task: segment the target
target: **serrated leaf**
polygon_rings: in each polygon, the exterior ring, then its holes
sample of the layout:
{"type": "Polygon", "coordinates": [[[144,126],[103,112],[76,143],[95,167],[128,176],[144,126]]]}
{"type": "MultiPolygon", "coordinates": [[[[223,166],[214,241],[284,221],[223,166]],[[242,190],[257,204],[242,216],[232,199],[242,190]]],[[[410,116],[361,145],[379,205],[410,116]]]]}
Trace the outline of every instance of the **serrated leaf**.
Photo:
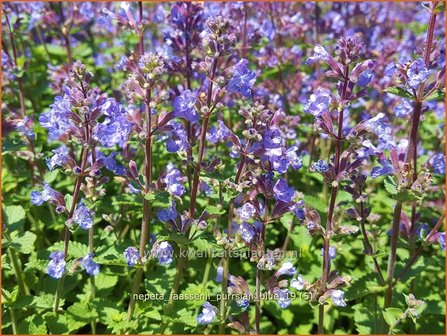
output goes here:
{"type": "Polygon", "coordinates": [[[383,310],[383,316],[385,320],[386,323],[391,327],[393,327],[396,323],[402,316],[403,312],[402,309],[398,308],[390,307],[391,308],[386,308],[384,312],[383,310]]]}
{"type": "Polygon", "coordinates": [[[393,95],[394,95],[410,99],[414,100],[414,98],[412,94],[404,89],[400,87],[394,86],[396,87],[391,87],[384,90],[384,91],[393,95]]]}
{"type": "Polygon", "coordinates": [[[195,315],[194,311],[191,311],[185,308],[178,311],[177,314],[173,320],[179,322],[183,323],[188,326],[194,327],[197,326],[197,318],[195,315]]]}
{"type": "MultiPolygon", "coordinates": [[[[76,241],[70,241],[68,251],[68,257],[71,258],[78,258],[85,257],[88,253],[89,250],[87,245],[81,243],[76,241]]],[[[65,242],[61,241],[56,243],[52,246],[47,249],[51,252],[56,251],[63,251],[64,247],[64,243],[65,242]]]]}
{"type": "Polygon", "coordinates": [[[359,278],[353,281],[346,291],[345,293],[345,297],[347,301],[354,300],[365,296],[374,293],[378,293],[383,291],[384,287],[378,284],[376,274],[370,273],[359,278]]]}
{"type": "Polygon", "coordinates": [[[7,206],[3,208],[4,216],[4,220],[9,230],[13,230],[13,229],[22,225],[25,219],[26,215],[25,211],[23,207],[18,205],[10,205],[12,206],[7,206]]]}
{"type": "Polygon", "coordinates": [[[34,244],[37,238],[34,233],[28,231],[24,232],[19,232],[15,231],[11,233],[11,241],[2,242],[2,247],[7,248],[12,248],[19,252],[23,254],[30,254],[34,249],[34,244]]]}
{"type": "Polygon", "coordinates": [[[37,314],[29,316],[19,323],[17,332],[21,334],[47,334],[47,328],[45,322],[42,317],[42,316],[37,314]]]}
{"type": "Polygon", "coordinates": [[[435,100],[442,101],[445,99],[445,89],[441,90],[437,90],[433,92],[429,95],[424,98],[424,101],[431,101],[435,100]]]}
{"type": "Polygon", "coordinates": [[[326,213],[327,212],[326,205],[326,201],[311,195],[306,195],[303,199],[306,205],[315,208],[318,212],[322,213],[326,213]]]}
{"type": "Polygon", "coordinates": [[[221,215],[226,213],[226,210],[221,207],[213,205],[208,205],[207,207],[206,205],[205,211],[210,215],[221,215]]]}
{"type": "Polygon", "coordinates": [[[386,190],[392,195],[397,195],[398,193],[397,187],[397,183],[394,177],[390,176],[386,176],[386,177],[384,180],[384,185],[386,190]]]}
{"type": "Polygon", "coordinates": [[[74,320],[86,323],[83,325],[85,325],[99,317],[96,311],[90,307],[89,303],[85,302],[77,302],[70,306],[67,310],[67,314],[69,314],[74,320]]]}

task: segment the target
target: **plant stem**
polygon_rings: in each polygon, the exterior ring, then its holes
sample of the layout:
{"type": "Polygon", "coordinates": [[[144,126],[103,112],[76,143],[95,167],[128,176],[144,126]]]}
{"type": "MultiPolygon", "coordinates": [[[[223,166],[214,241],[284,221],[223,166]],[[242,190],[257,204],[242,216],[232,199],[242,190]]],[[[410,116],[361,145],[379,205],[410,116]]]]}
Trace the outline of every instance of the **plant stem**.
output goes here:
{"type": "MultiPolygon", "coordinates": [[[[260,334],[261,307],[261,292],[262,274],[262,270],[256,267],[257,270],[256,275],[256,282],[255,305],[255,329],[257,334],[260,334]]],[[[270,203],[270,199],[266,197],[264,207],[264,213],[262,230],[261,239],[261,246],[262,256],[265,252],[265,247],[266,227],[269,220],[269,216],[268,214],[270,203]]]]}
{"type": "MultiPolygon", "coordinates": [[[[72,202],[68,217],[68,220],[72,219],[76,206],[79,196],[80,189],[87,163],[88,153],[89,152],[88,148],[82,147],[81,154],[81,173],[77,177],[74,188],[72,202]]],[[[63,284],[65,276],[63,276],[59,281],[56,292],[53,310],[56,313],[58,313],[60,298],[63,287],[63,284]]],[[[65,225],[64,232],[64,259],[66,260],[68,256],[68,252],[70,236],[70,231],[67,225],[65,225]]]]}
{"type": "Polygon", "coordinates": [[[14,335],[17,335],[17,325],[15,316],[13,308],[9,308],[11,321],[12,329],[14,335]]]}
{"type": "MultiPolygon", "coordinates": [[[[64,26],[62,29],[62,34],[64,38],[65,42],[66,52],[67,50],[67,55],[70,67],[73,65],[73,59],[71,47],[70,34],[70,29],[67,29],[67,31],[64,30],[66,30],[64,26]]],[[[63,26],[65,19],[62,2],[59,2],[59,8],[63,26]]]]}
{"type": "MultiPolygon", "coordinates": [[[[203,160],[205,147],[206,147],[206,135],[208,128],[210,114],[206,113],[203,118],[202,130],[200,135],[198,159],[195,166],[191,194],[189,212],[190,218],[194,218],[196,207],[196,201],[199,184],[199,178],[200,168],[203,160]]],[[[183,270],[186,264],[187,253],[184,252],[184,247],[180,246],[180,253],[176,268],[176,272],[173,285],[168,303],[165,308],[165,314],[168,315],[172,314],[173,306],[174,306],[173,295],[178,293],[180,280],[182,276],[183,270]]],[[[206,103],[209,110],[211,105],[214,78],[217,67],[219,56],[214,59],[211,71],[206,103]]],[[[162,323],[161,332],[162,334],[167,326],[166,323],[162,323]]],[[[189,229],[186,233],[186,238],[189,239],[189,229]]]]}
{"type": "MultiPolygon", "coordinates": [[[[423,251],[424,245],[421,245],[414,253],[402,271],[396,276],[394,281],[392,285],[393,287],[397,284],[399,280],[401,280],[406,273],[410,270],[412,266],[417,260],[422,253],[423,251]]],[[[426,237],[424,240],[424,243],[427,243],[432,236],[437,232],[440,227],[444,222],[445,218],[445,213],[443,213],[435,226],[426,237]]]]}
{"type": "MultiPolygon", "coordinates": [[[[146,125],[146,138],[144,146],[144,150],[145,158],[144,162],[145,180],[145,194],[149,193],[151,189],[152,177],[152,125],[151,102],[151,96],[152,92],[150,87],[146,91],[145,107],[146,125]]],[[[149,226],[151,215],[150,211],[151,209],[150,201],[145,198],[143,200],[143,216],[141,226],[139,253],[141,260],[145,255],[145,250],[149,233],[149,226]]],[[[135,303],[136,305],[135,297],[139,292],[140,287],[144,270],[143,264],[141,268],[137,268],[132,289],[131,297],[128,308],[127,319],[129,321],[131,320],[135,309],[135,303]]],[[[138,3],[139,11],[140,28],[139,37],[139,52],[140,56],[144,54],[143,4],[140,0],[138,3]]]]}
{"type": "MultiPolygon", "coordinates": [[[[422,109],[422,102],[425,85],[424,81],[420,86],[417,95],[416,94],[412,117],[410,134],[409,135],[409,142],[406,155],[406,162],[412,164],[412,173],[408,178],[409,182],[417,180],[417,148],[418,134],[422,109]]],[[[391,305],[393,292],[393,278],[395,269],[397,244],[399,233],[399,228],[401,217],[402,205],[402,201],[397,201],[395,207],[393,216],[392,233],[390,245],[390,249],[387,272],[387,284],[388,284],[385,295],[384,307],[386,308],[391,305]]],[[[434,10],[437,5],[437,1],[432,4],[427,33],[424,57],[426,67],[429,68],[430,62],[430,57],[433,40],[437,13],[434,10]]]]}
{"type": "MultiPolygon", "coordinates": [[[[326,292],[330,268],[329,248],[330,246],[330,237],[332,233],[333,215],[334,217],[335,204],[338,191],[338,183],[332,186],[332,188],[325,233],[323,237],[323,255],[322,292],[326,292]]],[[[342,106],[338,111],[338,133],[336,141],[336,150],[334,162],[335,174],[336,176],[339,172],[340,158],[343,145],[343,115],[344,107],[342,106]]],[[[319,311],[318,334],[324,334],[324,305],[319,305],[319,311]]],[[[344,79],[341,97],[342,102],[346,99],[346,95],[349,78],[348,74],[349,72],[349,68],[346,64],[345,69],[344,79]]]]}
{"type": "Polygon", "coordinates": [[[16,249],[10,248],[8,250],[9,254],[17,280],[19,292],[22,295],[28,295],[30,294],[29,289],[26,285],[26,284],[24,280],[22,271],[18,257],[16,253],[16,249]]]}

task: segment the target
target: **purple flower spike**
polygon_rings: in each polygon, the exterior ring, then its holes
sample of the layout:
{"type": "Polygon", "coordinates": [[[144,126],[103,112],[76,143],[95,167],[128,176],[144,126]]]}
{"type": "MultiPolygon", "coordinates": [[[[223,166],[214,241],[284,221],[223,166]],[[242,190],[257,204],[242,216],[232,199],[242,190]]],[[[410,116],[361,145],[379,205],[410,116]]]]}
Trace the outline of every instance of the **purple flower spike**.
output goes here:
{"type": "Polygon", "coordinates": [[[94,221],[93,220],[94,213],[89,209],[85,206],[85,205],[81,200],[78,205],[73,215],[73,218],[74,222],[78,224],[82,229],[86,230],[90,229],[93,225],[94,221]]]}
{"type": "Polygon", "coordinates": [[[126,249],[123,254],[129,267],[133,267],[140,259],[139,253],[137,249],[137,248],[131,246],[131,247],[126,248],[126,249]]]}
{"type": "Polygon", "coordinates": [[[203,305],[202,311],[197,318],[198,323],[203,325],[208,324],[214,321],[219,310],[208,302],[205,302],[203,305]]]}
{"type": "Polygon", "coordinates": [[[174,116],[184,118],[191,122],[195,122],[199,120],[199,116],[195,108],[196,96],[189,90],[184,90],[180,96],[175,97],[173,104],[174,112],[174,116]]]}
{"type": "Polygon", "coordinates": [[[248,69],[248,60],[242,58],[233,68],[234,73],[227,86],[227,91],[241,94],[245,97],[251,97],[251,88],[254,84],[256,80],[256,73],[248,69]]]}
{"type": "Polygon", "coordinates": [[[88,254],[88,255],[83,258],[82,257],[81,265],[84,270],[91,276],[94,276],[98,274],[100,268],[98,264],[93,261],[93,254],[88,254]]]}
{"type": "Polygon", "coordinates": [[[51,253],[49,257],[50,261],[47,268],[47,273],[53,278],[58,279],[62,277],[64,273],[66,263],[64,259],[65,255],[62,251],[56,251],[51,253]]]}
{"type": "Polygon", "coordinates": [[[273,188],[274,196],[275,200],[280,201],[287,202],[285,203],[291,202],[295,195],[295,189],[291,187],[289,187],[285,179],[280,178],[276,183],[273,188]]]}
{"type": "Polygon", "coordinates": [[[161,265],[166,265],[170,264],[173,260],[173,251],[174,253],[172,246],[166,241],[162,241],[157,247],[156,252],[158,260],[161,265]]]}

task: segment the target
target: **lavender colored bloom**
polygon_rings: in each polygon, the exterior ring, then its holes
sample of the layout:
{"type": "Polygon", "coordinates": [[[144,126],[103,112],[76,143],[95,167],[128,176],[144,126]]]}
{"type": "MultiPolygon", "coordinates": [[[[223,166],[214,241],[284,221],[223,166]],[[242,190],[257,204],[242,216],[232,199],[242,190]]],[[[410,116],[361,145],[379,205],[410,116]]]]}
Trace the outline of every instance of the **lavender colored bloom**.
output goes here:
{"type": "MultiPolygon", "coordinates": [[[[282,140],[281,133],[279,128],[275,126],[268,129],[265,133],[263,137],[263,146],[267,149],[277,149],[281,146],[282,142],[282,140]]],[[[282,151],[280,150],[277,155],[281,155],[282,151]]],[[[274,151],[270,153],[276,153],[274,151]]]]}
{"type": "Polygon", "coordinates": [[[171,206],[168,208],[158,211],[157,216],[161,222],[166,222],[170,220],[171,220],[175,221],[178,215],[175,205],[175,203],[176,202],[172,201],[171,206]]]}
{"type": "Polygon", "coordinates": [[[217,308],[212,305],[208,302],[205,302],[203,305],[202,311],[197,318],[197,322],[200,324],[208,324],[212,322],[216,317],[218,310],[217,308]]]}
{"type": "Polygon", "coordinates": [[[341,290],[332,290],[331,294],[331,298],[334,305],[341,307],[345,307],[346,306],[346,302],[344,300],[344,292],[341,290]]]}
{"type": "Polygon", "coordinates": [[[385,67],[384,71],[385,75],[390,76],[392,76],[396,70],[397,69],[396,65],[392,62],[390,63],[385,67]]]}
{"type": "Polygon", "coordinates": [[[224,272],[223,266],[219,266],[217,269],[217,271],[215,281],[219,283],[221,283],[223,279],[223,270],[224,272]]]}
{"type": "Polygon", "coordinates": [[[250,203],[245,203],[242,207],[238,209],[238,213],[240,218],[243,220],[247,220],[251,218],[255,215],[256,211],[255,207],[250,203]]]}
{"type": "Polygon", "coordinates": [[[185,191],[185,188],[183,184],[183,177],[181,174],[180,170],[179,170],[171,163],[169,163],[167,169],[167,173],[163,180],[166,184],[169,192],[173,195],[179,197],[183,195],[185,191]]]}
{"type": "Polygon", "coordinates": [[[158,5],[160,6],[157,6],[155,14],[153,17],[153,22],[158,23],[160,23],[164,21],[166,17],[166,15],[165,10],[162,5],[158,5]]]}
{"type": "Polygon", "coordinates": [[[298,290],[302,290],[304,289],[306,285],[306,281],[305,280],[302,276],[303,275],[299,274],[298,275],[296,279],[292,279],[291,284],[290,282],[291,287],[292,287],[298,290]]]}
{"type": "Polygon", "coordinates": [[[69,117],[71,113],[71,106],[69,98],[66,94],[63,97],[59,96],[56,97],[54,103],[50,106],[51,108],[49,112],[44,113],[39,116],[39,121],[43,128],[47,128],[50,140],[58,140],[61,136],[66,135],[70,132],[74,125],[69,117]]]}
{"type": "Polygon", "coordinates": [[[1,56],[2,62],[2,67],[4,67],[8,64],[9,60],[9,57],[8,56],[4,51],[3,49],[2,52],[1,56]]]}
{"type": "Polygon", "coordinates": [[[444,232],[437,234],[437,240],[441,247],[443,251],[446,251],[446,236],[445,232],[444,232]]]}
{"type": "Polygon", "coordinates": [[[261,26],[261,31],[264,36],[269,40],[273,40],[273,39],[275,36],[275,30],[272,21],[269,19],[265,19],[261,26]]]}
{"type": "Polygon", "coordinates": [[[51,253],[49,257],[50,261],[47,268],[47,273],[53,278],[58,279],[62,277],[64,273],[66,263],[64,259],[65,255],[62,251],[56,251],[51,253]]]}
{"type": "Polygon", "coordinates": [[[288,158],[290,166],[295,170],[297,170],[301,168],[303,163],[302,158],[297,155],[296,152],[298,148],[295,146],[293,146],[289,148],[286,153],[286,157],[288,158]]]}
{"type": "Polygon", "coordinates": [[[44,202],[49,201],[54,201],[60,196],[58,192],[53,189],[47,183],[43,183],[43,190],[42,192],[35,190],[34,189],[31,193],[31,203],[38,206],[42,205],[44,202]]]}
{"type": "Polygon", "coordinates": [[[406,99],[403,99],[401,104],[394,107],[393,111],[396,116],[401,118],[404,117],[408,116],[412,113],[413,107],[412,102],[406,99]]]}
{"type": "Polygon", "coordinates": [[[94,213],[86,207],[84,203],[80,201],[73,215],[73,218],[74,222],[78,224],[82,229],[86,230],[90,229],[93,225],[94,221],[93,220],[94,213]]]}
{"type": "MultiPolygon", "coordinates": [[[[331,246],[329,248],[329,261],[330,261],[336,258],[336,256],[337,252],[335,247],[331,246]]],[[[322,247],[321,252],[322,257],[324,254],[324,250],[322,247]]]]}
{"type": "Polygon", "coordinates": [[[374,167],[371,172],[371,176],[372,178],[376,178],[383,175],[389,175],[394,173],[394,168],[388,160],[381,160],[380,162],[382,166],[383,167],[374,167]]]}
{"type": "Polygon", "coordinates": [[[445,175],[446,171],[446,166],[445,155],[443,154],[437,154],[431,158],[430,161],[429,161],[433,169],[436,174],[445,175]]]}
{"type": "Polygon", "coordinates": [[[285,179],[280,178],[275,184],[273,188],[274,198],[278,201],[282,201],[287,203],[292,201],[292,200],[295,195],[295,189],[291,187],[289,187],[285,179]]]}
{"type": "Polygon", "coordinates": [[[304,111],[313,115],[316,117],[321,115],[322,113],[330,111],[328,110],[332,100],[330,92],[326,90],[322,89],[317,89],[310,97],[308,101],[304,106],[304,111]]]}
{"type": "Polygon", "coordinates": [[[256,231],[254,226],[246,222],[242,222],[242,223],[239,227],[239,231],[241,232],[241,236],[244,241],[248,243],[251,243],[253,240],[256,234],[256,231]]]}
{"type": "Polygon", "coordinates": [[[325,49],[320,45],[316,45],[313,50],[314,54],[306,60],[306,64],[311,64],[320,61],[326,61],[329,57],[329,55],[325,49]]]}
{"type": "Polygon", "coordinates": [[[356,84],[360,86],[361,87],[366,87],[370,82],[373,79],[374,75],[373,71],[369,70],[368,70],[366,71],[365,71],[361,74],[360,75],[356,84]]]}
{"type": "Polygon", "coordinates": [[[126,173],[126,169],[123,167],[118,165],[115,159],[115,158],[118,154],[118,152],[111,152],[110,155],[104,158],[104,165],[106,168],[107,169],[117,175],[120,176],[124,175],[126,173]]]}
{"type": "Polygon", "coordinates": [[[140,259],[138,249],[132,246],[127,248],[126,249],[123,254],[129,267],[133,267],[140,259]]]}
{"type": "Polygon", "coordinates": [[[187,139],[187,134],[181,123],[171,121],[168,123],[171,127],[172,125],[172,129],[168,134],[169,138],[166,143],[166,148],[168,152],[175,153],[179,151],[183,151],[187,149],[189,146],[187,139]]]}
{"type": "Polygon", "coordinates": [[[278,277],[282,275],[289,275],[293,276],[296,272],[296,269],[290,261],[287,261],[289,262],[285,262],[276,272],[275,275],[278,277]]]}
{"type": "Polygon", "coordinates": [[[174,112],[174,116],[184,118],[190,121],[190,122],[194,122],[198,120],[199,116],[195,108],[196,96],[189,90],[184,90],[180,96],[175,97],[173,104],[174,112]]]}
{"type": "Polygon", "coordinates": [[[283,309],[287,308],[290,304],[291,303],[290,296],[290,291],[287,289],[274,288],[274,293],[277,298],[276,298],[278,303],[282,309],[283,309]]]}
{"type": "Polygon", "coordinates": [[[327,162],[323,160],[320,159],[318,162],[312,164],[312,169],[322,174],[325,173],[329,170],[329,166],[327,162]]]}
{"type": "Polygon", "coordinates": [[[105,103],[101,107],[102,113],[106,116],[105,120],[96,126],[93,137],[102,145],[107,148],[110,148],[116,145],[122,148],[127,142],[129,134],[133,127],[126,117],[126,111],[121,104],[117,103],[114,99],[107,99],[105,103]]]}
{"type": "Polygon", "coordinates": [[[160,264],[165,265],[170,264],[173,260],[173,249],[171,245],[166,241],[162,241],[157,247],[156,252],[158,260],[160,264]]]}
{"type": "Polygon", "coordinates": [[[227,86],[227,91],[241,94],[245,97],[251,97],[251,88],[254,84],[256,80],[256,73],[248,69],[248,60],[242,58],[233,68],[233,75],[229,82],[227,86]]]}
{"type": "Polygon", "coordinates": [[[31,128],[30,129],[30,125],[29,121],[30,121],[29,117],[25,116],[22,120],[18,121],[16,125],[16,130],[20,133],[24,135],[32,140],[34,140],[35,136],[35,134],[31,128]]]}
{"type": "Polygon", "coordinates": [[[93,261],[93,254],[88,254],[88,255],[83,258],[82,257],[81,265],[82,267],[89,275],[94,276],[98,274],[100,268],[98,264],[93,261]]]}
{"type": "Polygon", "coordinates": [[[61,145],[60,147],[53,150],[51,151],[55,154],[50,158],[47,158],[46,163],[51,172],[51,170],[52,170],[57,166],[63,167],[69,160],[70,158],[68,149],[66,145],[61,145]]]}
{"type": "Polygon", "coordinates": [[[417,59],[419,60],[414,61],[410,66],[407,73],[408,77],[408,85],[413,88],[417,88],[420,84],[422,82],[426,80],[429,75],[429,70],[426,68],[425,63],[422,59],[417,59]]]}

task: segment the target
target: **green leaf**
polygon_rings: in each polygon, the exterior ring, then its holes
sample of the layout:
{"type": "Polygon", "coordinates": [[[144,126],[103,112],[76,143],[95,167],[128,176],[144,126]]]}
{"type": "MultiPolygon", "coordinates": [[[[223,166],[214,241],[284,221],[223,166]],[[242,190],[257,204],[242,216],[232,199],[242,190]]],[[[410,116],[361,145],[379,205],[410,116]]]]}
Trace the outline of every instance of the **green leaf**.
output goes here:
{"type": "Polygon", "coordinates": [[[373,293],[378,293],[383,291],[384,287],[380,286],[377,281],[376,275],[372,273],[363,276],[353,281],[346,291],[345,297],[348,301],[357,299],[373,293]]]}
{"type": "Polygon", "coordinates": [[[371,300],[366,300],[361,303],[357,304],[352,307],[354,311],[353,318],[356,329],[359,334],[373,334],[377,332],[380,316],[376,307],[374,307],[374,302],[371,300]]]}
{"type": "Polygon", "coordinates": [[[170,207],[171,203],[171,197],[169,193],[165,191],[164,191],[155,190],[148,193],[144,196],[146,200],[148,200],[152,202],[154,206],[163,208],[167,208],[170,207]]]}
{"type": "Polygon", "coordinates": [[[221,215],[226,213],[226,210],[221,207],[213,205],[208,205],[207,207],[206,205],[205,211],[210,215],[221,215]]]}
{"type": "MultiPolygon", "coordinates": [[[[78,258],[85,257],[88,253],[88,246],[77,241],[70,241],[68,252],[68,257],[71,258],[78,258]]],[[[56,243],[52,246],[47,249],[51,252],[63,250],[64,248],[64,243],[65,242],[61,241],[56,243]]]]}
{"type": "Polygon", "coordinates": [[[443,90],[436,90],[429,95],[425,97],[424,96],[424,101],[429,101],[436,100],[443,101],[445,98],[445,89],[441,89],[443,90]]]}
{"type": "Polygon", "coordinates": [[[67,313],[75,320],[80,322],[84,322],[84,326],[85,325],[99,317],[96,311],[90,307],[89,303],[85,302],[76,302],[71,306],[67,309],[67,313]]]}
{"type": "Polygon", "coordinates": [[[195,312],[184,308],[177,312],[177,314],[174,319],[175,321],[183,323],[188,326],[195,327],[197,326],[197,316],[195,316],[195,312]]]}
{"type": "Polygon", "coordinates": [[[4,207],[4,220],[9,230],[13,230],[11,226],[17,227],[22,225],[25,219],[26,215],[25,211],[23,207],[18,205],[10,205],[12,206],[8,206],[4,207]]]}
{"type": "Polygon", "coordinates": [[[95,287],[96,287],[98,291],[107,291],[113,289],[116,284],[117,284],[118,280],[118,276],[116,275],[110,275],[103,272],[100,272],[94,279],[95,287]]]}
{"type": "Polygon", "coordinates": [[[384,90],[385,92],[402,97],[414,100],[414,98],[412,94],[404,89],[400,87],[394,86],[396,87],[391,87],[384,90]]]}
{"type": "Polygon", "coordinates": [[[19,325],[18,326],[18,333],[23,334],[47,334],[47,328],[45,322],[42,317],[41,315],[36,314],[34,315],[28,316],[25,320],[21,321],[19,325]]]}
{"type": "Polygon", "coordinates": [[[303,199],[306,205],[307,205],[314,208],[320,213],[325,213],[327,212],[326,205],[326,201],[320,198],[313,196],[310,195],[306,195],[303,199]]]}
{"type": "Polygon", "coordinates": [[[394,177],[392,176],[386,176],[386,178],[384,180],[384,185],[386,190],[392,195],[396,195],[398,194],[397,183],[394,177]]]}
{"type": "Polygon", "coordinates": [[[383,315],[385,321],[390,327],[394,327],[397,321],[401,318],[403,313],[402,309],[398,308],[391,307],[384,310],[383,315]]]}
{"type": "Polygon", "coordinates": [[[28,231],[24,232],[20,232],[14,231],[11,235],[11,241],[9,241],[3,242],[3,246],[1,247],[8,248],[12,248],[18,251],[23,254],[30,254],[34,249],[34,244],[37,238],[35,234],[31,232],[28,231]]]}
{"type": "Polygon", "coordinates": [[[73,198],[73,196],[69,194],[67,194],[67,196],[66,194],[64,198],[65,200],[65,208],[68,210],[70,210],[72,206],[73,198]]]}

